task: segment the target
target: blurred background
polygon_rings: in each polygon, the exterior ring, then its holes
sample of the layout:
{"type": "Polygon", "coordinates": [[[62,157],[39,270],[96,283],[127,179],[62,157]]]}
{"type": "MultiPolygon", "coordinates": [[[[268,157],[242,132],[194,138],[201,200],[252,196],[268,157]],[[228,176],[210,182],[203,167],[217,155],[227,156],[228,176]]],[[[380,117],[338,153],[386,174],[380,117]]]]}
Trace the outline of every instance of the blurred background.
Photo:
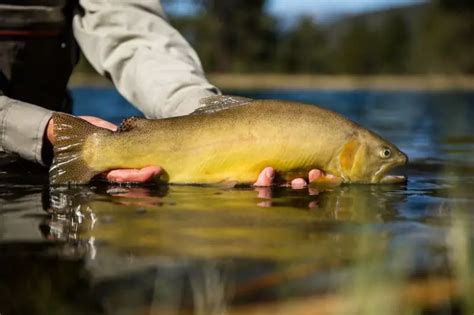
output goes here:
{"type": "MultiPolygon", "coordinates": [[[[378,82],[368,81],[366,85],[382,84],[388,88],[396,86],[413,88],[413,84],[417,85],[456,88],[474,86],[469,76],[474,73],[474,2],[467,0],[391,0],[335,1],[323,0],[301,1],[275,0],[162,0],[163,4],[171,22],[185,37],[196,50],[211,81],[223,88],[266,88],[288,86],[288,79],[281,74],[292,74],[297,80],[289,84],[296,87],[340,86],[347,87],[360,82],[350,82],[350,76],[375,76],[378,82]],[[430,75],[431,81],[413,82],[414,77],[430,75]],[[410,75],[411,82],[397,79],[410,75]],[[265,80],[253,80],[263,75],[265,80]],[[317,76],[324,76],[320,83],[317,76]]],[[[75,74],[94,74],[93,70],[83,57],[75,74]]],[[[91,82],[93,78],[76,75],[72,82],[80,83],[91,82]]]]}

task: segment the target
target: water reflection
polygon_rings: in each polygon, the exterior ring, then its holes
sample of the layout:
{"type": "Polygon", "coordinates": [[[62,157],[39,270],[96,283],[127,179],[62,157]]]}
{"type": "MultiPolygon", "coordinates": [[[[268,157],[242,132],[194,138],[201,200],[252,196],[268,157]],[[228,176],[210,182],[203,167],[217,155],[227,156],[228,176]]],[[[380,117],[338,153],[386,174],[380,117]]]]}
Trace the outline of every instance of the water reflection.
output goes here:
{"type": "MultiPolygon", "coordinates": [[[[131,187],[113,186],[55,188],[26,195],[18,199],[42,203],[49,215],[35,216],[43,239],[53,242],[15,244],[1,243],[6,255],[2,256],[2,266],[8,266],[1,274],[12,297],[35,279],[31,296],[42,296],[5,309],[6,314],[19,314],[18,309],[35,311],[27,313],[49,314],[44,301],[73,313],[148,314],[234,314],[306,312],[326,306],[329,313],[344,313],[350,305],[362,303],[357,298],[361,291],[374,293],[373,285],[399,303],[404,300],[411,307],[426,305],[438,306],[456,302],[460,292],[453,279],[446,239],[447,230],[439,226],[399,220],[403,206],[410,196],[404,186],[342,186],[324,191],[309,189],[295,191],[284,188],[258,189],[223,189],[208,187],[170,186],[131,187]],[[14,266],[20,266],[22,273],[21,281],[11,272],[14,266]],[[429,292],[438,286],[444,295],[430,296],[429,292]],[[84,297],[80,307],[75,307],[77,293],[84,297]],[[53,292],[77,292],[71,295],[53,294],[53,292]],[[27,266],[30,259],[35,261],[34,269],[27,266]],[[16,289],[11,283],[22,283],[16,289]]],[[[6,296],[0,305],[11,305],[6,296]]]]}
{"type": "Polygon", "coordinates": [[[51,235],[58,239],[92,238],[110,245],[117,249],[140,255],[167,255],[208,259],[213,258],[247,258],[276,260],[307,259],[327,256],[325,252],[336,249],[345,258],[353,256],[351,245],[358,236],[359,223],[377,223],[396,218],[396,206],[407,197],[403,194],[390,192],[394,188],[379,186],[347,186],[319,192],[314,189],[295,191],[280,188],[234,189],[225,190],[214,188],[169,186],[156,188],[134,187],[129,188],[119,187],[97,188],[93,190],[88,188],[56,189],[51,190],[51,235]]]}

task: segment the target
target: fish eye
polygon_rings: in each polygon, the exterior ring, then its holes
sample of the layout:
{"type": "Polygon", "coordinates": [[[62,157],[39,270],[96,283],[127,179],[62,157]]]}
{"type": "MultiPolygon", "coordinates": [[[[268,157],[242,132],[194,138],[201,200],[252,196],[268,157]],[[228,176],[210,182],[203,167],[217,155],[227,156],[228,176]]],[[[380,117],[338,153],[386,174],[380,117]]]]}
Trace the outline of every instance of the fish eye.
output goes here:
{"type": "Polygon", "coordinates": [[[380,156],[385,159],[390,157],[391,155],[391,150],[387,148],[383,148],[380,152],[380,156]]]}

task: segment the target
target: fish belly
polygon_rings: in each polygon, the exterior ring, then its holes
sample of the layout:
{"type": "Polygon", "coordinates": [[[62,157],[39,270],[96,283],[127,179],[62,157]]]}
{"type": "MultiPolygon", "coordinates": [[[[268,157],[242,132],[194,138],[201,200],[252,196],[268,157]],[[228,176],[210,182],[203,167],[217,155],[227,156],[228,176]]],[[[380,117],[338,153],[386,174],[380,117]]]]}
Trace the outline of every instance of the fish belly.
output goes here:
{"type": "Polygon", "coordinates": [[[321,162],[310,155],[301,146],[276,143],[270,143],[253,139],[232,139],[224,140],[220,137],[219,141],[173,141],[181,144],[177,146],[158,140],[149,142],[158,144],[156,145],[149,144],[144,146],[141,139],[120,140],[102,145],[105,149],[101,150],[101,158],[92,162],[94,169],[104,171],[112,169],[131,168],[140,168],[152,165],[161,166],[165,172],[164,179],[171,183],[187,184],[196,183],[213,183],[228,182],[251,183],[255,182],[260,172],[267,166],[272,166],[284,180],[304,176],[310,168],[321,167],[321,162]]]}

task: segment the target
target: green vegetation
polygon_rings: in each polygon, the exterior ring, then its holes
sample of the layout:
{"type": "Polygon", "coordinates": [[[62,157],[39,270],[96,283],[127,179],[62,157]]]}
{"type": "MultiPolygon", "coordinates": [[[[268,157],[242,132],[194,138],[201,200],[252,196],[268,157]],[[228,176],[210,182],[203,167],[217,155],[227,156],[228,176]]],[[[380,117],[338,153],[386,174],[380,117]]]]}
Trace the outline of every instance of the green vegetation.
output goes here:
{"type": "Polygon", "coordinates": [[[458,0],[438,0],[425,4],[350,17],[326,24],[319,23],[311,17],[302,17],[288,28],[282,27],[280,21],[275,17],[267,15],[264,10],[265,1],[216,1],[209,0],[196,2],[203,8],[195,16],[183,17],[171,17],[171,21],[194,46],[201,58],[207,72],[227,72],[250,73],[265,72],[294,73],[345,74],[413,74],[436,73],[474,73],[474,22],[472,18],[474,10],[473,2],[458,0]]]}

